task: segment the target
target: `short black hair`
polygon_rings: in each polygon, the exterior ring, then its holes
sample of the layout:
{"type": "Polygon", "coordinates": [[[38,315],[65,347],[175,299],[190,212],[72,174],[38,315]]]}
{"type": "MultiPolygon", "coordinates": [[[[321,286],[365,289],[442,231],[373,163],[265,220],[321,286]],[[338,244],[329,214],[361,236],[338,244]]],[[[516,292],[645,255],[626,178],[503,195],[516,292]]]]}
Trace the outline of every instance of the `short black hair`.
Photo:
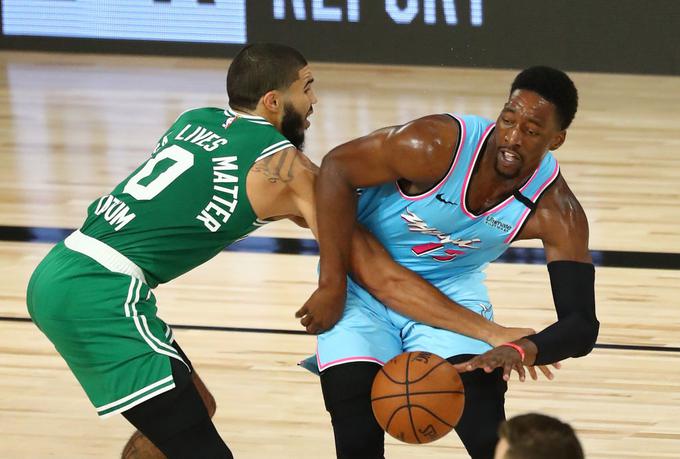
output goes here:
{"type": "Polygon", "coordinates": [[[548,101],[555,105],[557,112],[561,129],[567,129],[573,120],[577,110],[578,102],[578,95],[577,90],[573,82],[567,74],[559,70],[545,66],[534,66],[524,70],[517,75],[511,86],[510,95],[517,89],[528,90],[535,92],[548,101]]]}
{"type": "Polygon", "coordinates": [[[279,44],[267,43],[246,45],[236,56],[229,67],[227,78],[227,91],[229,99],[229,104],[232,108],[255,109],[261,97],[271,90],[283,90],[289,87],[298,77],[299,70],[308,64],[300,52],[291,47],[279,44]]]}
{"type": "Polygon", "coordinates": [[[570,425],[550,416],[536,413],[529,413],[522,415],[516,416],[504,422],[499,429],[499,437],[505,439],[508,444],[508,449],[503,459],[584,459],[583,449],[573,429],[570,425]]]}

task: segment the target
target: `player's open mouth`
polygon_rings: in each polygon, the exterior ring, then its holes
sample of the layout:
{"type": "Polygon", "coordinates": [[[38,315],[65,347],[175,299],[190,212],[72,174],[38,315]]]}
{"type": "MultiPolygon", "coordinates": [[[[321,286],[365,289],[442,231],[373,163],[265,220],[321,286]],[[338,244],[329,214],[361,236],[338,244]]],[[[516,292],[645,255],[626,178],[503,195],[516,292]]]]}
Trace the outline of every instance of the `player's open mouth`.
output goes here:
{"type": "Polygon", "coordinates": [[[521,161],[521,157],[516,153],[513,151],[507,149],[501,148],[497,151],[499,151],[500,157],[504,162],[509,163],[515,163],[521,161]]]}

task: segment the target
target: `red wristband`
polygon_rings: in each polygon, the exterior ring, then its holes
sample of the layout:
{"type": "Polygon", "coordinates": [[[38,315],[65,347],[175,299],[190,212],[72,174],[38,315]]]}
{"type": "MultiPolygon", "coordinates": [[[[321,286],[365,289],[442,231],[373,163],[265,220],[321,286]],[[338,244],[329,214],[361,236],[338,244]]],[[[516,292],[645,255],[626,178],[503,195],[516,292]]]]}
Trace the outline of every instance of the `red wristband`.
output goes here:
{"type": "Polygon", "coordinates": [[[499,347],[502,346],[510,347],[514,349],[520,354],[521,360],[523,362],[524,362],[525,356],[525,352],[522,347],[516,344],[511,342],[507,342],[500,345],[499,347]]]}

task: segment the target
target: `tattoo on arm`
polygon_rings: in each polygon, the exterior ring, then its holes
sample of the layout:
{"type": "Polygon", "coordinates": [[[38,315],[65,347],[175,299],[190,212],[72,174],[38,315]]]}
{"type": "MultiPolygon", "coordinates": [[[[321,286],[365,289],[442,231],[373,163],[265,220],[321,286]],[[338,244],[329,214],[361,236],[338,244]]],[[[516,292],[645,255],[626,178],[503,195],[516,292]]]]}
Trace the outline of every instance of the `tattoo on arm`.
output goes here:
{"type": "Polygon", "coordinates": [[[273,155],[256,162],[253,166],[253,170],[264,175],[270,183],[278,183],[276,182],[288,183],[295,178],[295,171],[298,165],[307,170],[316,173],[319,168],[304,155],[299,153],[295,150],[287,149],[278,154],[273,155]]]}
{"type": "Polygon", "coordinates": [[[319,166],[318,166],[309,159],[306,155],[300,153],[296,155],[296,159],[300,165],[302,167],[305,169],[314,173],[318,173],[319,169],[319,166]]]}

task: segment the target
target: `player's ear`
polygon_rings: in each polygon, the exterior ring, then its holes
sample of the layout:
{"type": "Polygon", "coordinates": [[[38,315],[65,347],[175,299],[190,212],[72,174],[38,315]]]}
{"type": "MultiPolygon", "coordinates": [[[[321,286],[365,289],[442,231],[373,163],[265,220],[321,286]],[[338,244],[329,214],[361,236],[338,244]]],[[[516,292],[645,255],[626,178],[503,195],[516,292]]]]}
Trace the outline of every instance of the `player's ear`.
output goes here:
{"type": "Polygon", "coordinates": [[[566,130],[563,130],[558,132],[551,142],[549,148],[552,151],[557,150],[564,142],[566,138],[566,130]]]}
{"type": "Polygon", "coordinates": [[[262,103],[267,110],[276,113],[283,109],[283,102],[282,95],[279,91],[273,90],[266,93],[262,96],[262,103]]]}

